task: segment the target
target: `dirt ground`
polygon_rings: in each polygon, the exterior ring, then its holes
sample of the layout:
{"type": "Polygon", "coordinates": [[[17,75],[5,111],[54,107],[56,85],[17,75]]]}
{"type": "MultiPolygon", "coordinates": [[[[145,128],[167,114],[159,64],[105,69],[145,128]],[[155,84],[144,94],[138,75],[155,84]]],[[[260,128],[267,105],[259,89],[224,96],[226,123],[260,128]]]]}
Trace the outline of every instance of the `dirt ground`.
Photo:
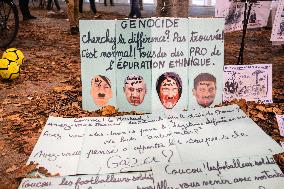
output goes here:
{"type": "MultiPolygon", "coordinates": [[[[42,130],[49,115],[67,117],[100,116],[102,112],[86,112],[81,109],[82,98],[81,93],[81,81],[79,39],[79,35],[69,35],[68,30],[68,22],[64,14],[52,16],[47,15],[47,11],[37,9],[32,12],[39,18],[31,21],[21,21],[20,26],[20,30],[16,40],[13,45],[24,52],[26,59],[21,68],[21,74],[19,78],[11,82],[0,80],[0,179],[0,189],[10,188],[9,189],[17,188],[20,181],[27,171],[25,165],[30,154],[42,130]]],[[[263,29],[249,30],[246,40],[246,45],[244,61],[245,64],[273,64],[273,97],[275,103],[267,105],[258,105],[254,103],[244,104],[243,102],[239,102],[250,117],[269,135],[278,142],[284,141],[284,137],[280,136],[274,113],[283,114],[284,108],[284,51],[281,46],[272,46],[270,40],[271,29],[263,29]]],[[[225,33],[225,64],[236,64],[240,44],[241,32],[225,33]]],[[[106,19],[123,18],[124,16],[100,12],[96,15],[96,19],[106,19]]],[[[284,170],[284,153],[275,157],[282,170],[284,170]]],[[[82,18],[94,19],[94,16],[90,13],[83,13],[82,18]]],[[[5,49],[0,49],[1,54],[5,49]]]]}

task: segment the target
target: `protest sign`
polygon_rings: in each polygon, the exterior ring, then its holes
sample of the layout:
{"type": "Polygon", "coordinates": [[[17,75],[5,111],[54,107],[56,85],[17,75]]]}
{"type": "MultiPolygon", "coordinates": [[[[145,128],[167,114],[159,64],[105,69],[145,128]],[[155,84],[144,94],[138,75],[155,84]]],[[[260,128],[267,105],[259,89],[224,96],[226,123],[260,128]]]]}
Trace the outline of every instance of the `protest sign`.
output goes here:
{"type": "Polygon", "coordinates": [[[82,84],[83,82],[82,94],[83,98],[82,103],[83,108],[87,110],[95,110],[105,106],[110,105],[116,106],[116,70],[110,70],[106,71],[110,64],[115,64],[115,53],[116,47],[115,28],[115,21],[111,20],[92,20],[87,22],[80,22],[80,34],[81,66],[82,84]]]}
{"type": "Polygon", "coordinates": [[[62,176],[66,175],[83,174],[92,174],[134,171],[150,170],[154,164],[165,163],[175,163],[199,160],[203,160],[216,159],[228,157],[236,157],[261,154],[275,154],[283,152],[282,148],[268,136],[250,119],[240,110],[238,106],[229,106],[227,107],[200,109],[175,114],[171,113],[166,116],[160,115],[147,115],[116,117],[101,117],[97,118],[93,117],[77,118],[58,118],[50,117],[30,157],[28,162],[33,161],[44,167],[51,173],[58,173],[62,176]]]}
{"type": "Polygon", "coordinates": [[[284,42],[284,0],[279,0],[279,1],[276,13],[275,18],[273,25],[271,37],[271,41],[276,42],[281,42],[282,45],[284,42]]]}
{"type": "Polygon", "coordinates": [[[228,65],[224,66],[223,100],[224,101],[229,101],[235,99],[244,99],[248,101],[261,101],[265,103],[272,103],[272,65],[268,64],[257,64],[253,65],[228,65]]]}
{"type": "Polygon", "coordinates": [[[275,162],[272,156],[252,156],[248,157],[239,157],[206,161],[198,161],[185,164],[157,165],[153,167],[154,183],[156,189],[174,188],[175,189],[193,188],[212,189],[226,189],[231,188],[238,189],[236,188],[249,189],[278,189],[283,187],[284,183],[284,175],[275,162]]]}
{"type": "MultiPolygon", "coordinates": [[[[218,17],[225,17],[225,32],[230,32],[240,30],[244,29],[243,28],[244,13],[245,7],[245,2],[226,0],[218,0],[216,1],[215,16],[218,17]]],[[[254,28],[263,27],[267,25],[267,23],[270,11],[271,1],[258,1],[260,2],[253,3],[251,12],[250,16],[248,20],[248,28],[254,28]]]]}
{"type": "Polygon", "coordinates": [[[82,175],[78,176],[56,177],[52,177],[36,179],[28,178],[23,179],[18,189],[34,188],[57,189],[108,189],[112,188],[119,189],[140,189],[144,188],[153,189],[153,176],[152,172],[139,172],[135,173],[114,174],[98,175],[82,175]]]}
{"type": "Polygon", "coordinates": [[[284,136],[284,115],[276,115],[277,122],[279,127],[280,135],[283,136],[284,136]]]}
{"type": "MultiPolygon", "coordinates": [[[[96,110],[103,106],[110,104],[116,106],[122,111],[133,111],[150,113],[157,110],[168,111],[173,111],[182,110],[199,106],[192,88],[194,77],[204,72],[211,74],[213,79],[217,80],[216,85],[212,85],[214,92],[210,101],[200,107],[206,107],[215,105],[221,102],[222,84],[222,70],[224,63],[224,19],[218,19],[158,18],[146,18],[148,19],[107,21],[102,28],[100,22],[96,22],[84,20],[80,21],[81,39],[82,85],[83,109],[92,110],[96,110]],[[98,86],[95,91],[90,89],[91,79],[95,76],[95,80],[101,84],[95,83],[98,86]],[[93,53],[99,56],[84,57],[86,49],[95,49],[93,53]],[[89,61],[100,62],[104,62],[100,64],[90,64],[89,61]],[[99,85],[105,86],[105,89],[100,91],[99,85]],[[116,80],[116,85],[110,87],[109,83],[113,83],[116,80]],[[100,105],[91,103],[91,102],[101,101],[100,105]],[[115,28],[115,32],[110,33],[110,28],[115,28]],[[95,94],[92,101],[91,94],[95,94]]],[[[203,87],[208,85],[208,80],[202,81],[203,87]]],[[[199,94],[200,98],[207,94],[199,94]]]]}

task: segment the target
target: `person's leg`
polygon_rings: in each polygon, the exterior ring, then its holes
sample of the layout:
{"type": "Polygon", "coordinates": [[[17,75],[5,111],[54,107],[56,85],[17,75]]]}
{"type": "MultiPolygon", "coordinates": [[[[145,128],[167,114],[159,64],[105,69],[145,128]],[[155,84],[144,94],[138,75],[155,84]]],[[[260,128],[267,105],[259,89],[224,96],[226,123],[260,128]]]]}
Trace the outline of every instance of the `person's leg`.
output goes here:
{"type": "MultiPolygon", "coordinates": [[[[51,10],[51,6],[52,0],[48,0],[47,5],[47,10],[51,10]]],[[[21,1],[22,0],[20,0],[20,1],[21,1]]]]}
{"type": "Polygon", "coordinates": [[[79,0],[79,12],[82,13],[83,13],[83,0],[79,0]]]}
{"type": "Polygon", "coordinates": [[[95,2],[95,0],[90,0],[90,7],[93,13],[96,13],[97,12],[95,2]]]}
{"type": "Polygon", "coordinates": [[[28,17],[26,12],[25,5],[25,0],[19,0],[19,5],[21,12],[23,16],[23,18],[28,17]]]}
{"type": "Polygon", "coordinates": [[[113,5],[113,0],[110,0],[110,3],[112,7],[113,5]]]}
{"type": "Polygon", "coordinates": [[[74,14],[74,1],[77,1],[75,0],[66,0],[67,6],[67,13],[69,21],[70,26],[70,30],[71,34],[76,34],[76,26],[74,14]]]}
{"type": "Polygon", "coordinates": [[[107,6],[107,4],[106,0],[104,0],[104,5],[107,6]]]}
{"type": "Polygon", "coordinates": [[[61,10],[58,0],[54,0],[55,5],[58,11],[60,11],[61,10]]]}
{"type": "Polygon", "coordinates": [[[77,32],[79,32],[79,1],[78,0],[74,0],[74,15],[76,27],[77,32]]]}

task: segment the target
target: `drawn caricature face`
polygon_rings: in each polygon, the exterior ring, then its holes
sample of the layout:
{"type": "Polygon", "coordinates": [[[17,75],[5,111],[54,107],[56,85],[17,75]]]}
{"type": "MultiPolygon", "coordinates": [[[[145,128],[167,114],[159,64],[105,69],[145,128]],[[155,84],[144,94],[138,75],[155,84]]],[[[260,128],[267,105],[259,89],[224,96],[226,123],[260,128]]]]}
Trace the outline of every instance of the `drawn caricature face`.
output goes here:
{"type": "Polygon", "coordinates": [[[111,98],[112,98],[112,90],[111,88],[109,79],[107,77],[99,75],[96,75],[93,79],[92,81],[92,85],[91,94],[93,98],[94,102],[97,106],[106,106],[111,98]]]}
{"type": "Polygon", "coordinates": [[[169,77],[168,77],[162,81],[160,88],[160,99],[163,106],[168,109],[172,109],[175,106],[179,99],[180,98],[179,89],[177,82],[173,79],[169,77]]]}
{"type": "Polygon", "coordinates": [[[205,107],[209,107],[213,102],[215,98],[216,93],[216,89],[215,82],[211,81],[202,81],[198,82],[196,89],[193,89],[193,94],[196,98],[197,101],[200,106],[205,107]]]}
{"type": "Polygon", "coordinates": [[[125,79],[125,83],[124,90],[127,100],[131,105],[136,106],[140,105],[143,101],[147,91],[146,89],[146,85],[144,81],[143,77],[136,75],[130,75],[125,79]]]}

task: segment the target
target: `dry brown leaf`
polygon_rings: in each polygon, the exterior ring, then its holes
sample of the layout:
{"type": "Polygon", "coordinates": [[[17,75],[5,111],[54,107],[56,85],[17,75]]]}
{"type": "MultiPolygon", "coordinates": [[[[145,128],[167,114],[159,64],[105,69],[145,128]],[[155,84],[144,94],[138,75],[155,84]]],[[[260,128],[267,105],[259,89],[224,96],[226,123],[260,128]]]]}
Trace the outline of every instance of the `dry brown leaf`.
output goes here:
{"type": "Polygon", "coordinates": [[[13,114],[15,115],[8,116],[7,119],[12,120],[10,121],[21,120],[20,115],[21,114],[13,114]]]}
{"type": "Polygon", "coordinates": [[[60,86],[58,87],[54,87],[53,90],[57,92],[68,91],[73,89],[75,87],[73,86],[60,86]]]}
{"type": "Polygon", "coordinates": [[[31,173],[37,169],[38,164],[35,164],[31,162],[29,165],[25,165],[21,167],[17,170],[15,174],[16,174],[15,177],[18,178],[23,178],[27,177],[27,175],[31,173]]]}
{"type": "Polygon", "coordinates": [[[4,140],[0,140],[0,151],[2,151],[4,149],[5,145],[5,144],[4,140]]]}
{"type": "Polygon", "coordinates": [[[6,171],[6,173],[9,173],[15,171],[17,169],[16,165],[12,165],[12,167],[8,168],[6,171]]]}
{"type": "Polygon", "coordinates": [[[114,106],[113,106],[107,105],[109,106],[104,107],[101,109],[101,113],[103,116],[115,114],[116,112],[116,110],[114,106]]]}
{"type": "Polygon", "coordinates": [[[265,111],[267,111],[264,105],[257,105],[255,108],[261,111],[267,112],[265,111]]]}
{"type": "Polygon", "coordinates": [[[282,110],[278,109],[280,108],[274,107],[273,108],[273,112],[278,115],[281,115],[282,114],[282,110]]]}
{"type": "Polygon", "coordinates": [[[263,114],[259,113],[258,112],[257,117],[263,120],[266,120],[266,118],[264,118],[263,114]]]}

